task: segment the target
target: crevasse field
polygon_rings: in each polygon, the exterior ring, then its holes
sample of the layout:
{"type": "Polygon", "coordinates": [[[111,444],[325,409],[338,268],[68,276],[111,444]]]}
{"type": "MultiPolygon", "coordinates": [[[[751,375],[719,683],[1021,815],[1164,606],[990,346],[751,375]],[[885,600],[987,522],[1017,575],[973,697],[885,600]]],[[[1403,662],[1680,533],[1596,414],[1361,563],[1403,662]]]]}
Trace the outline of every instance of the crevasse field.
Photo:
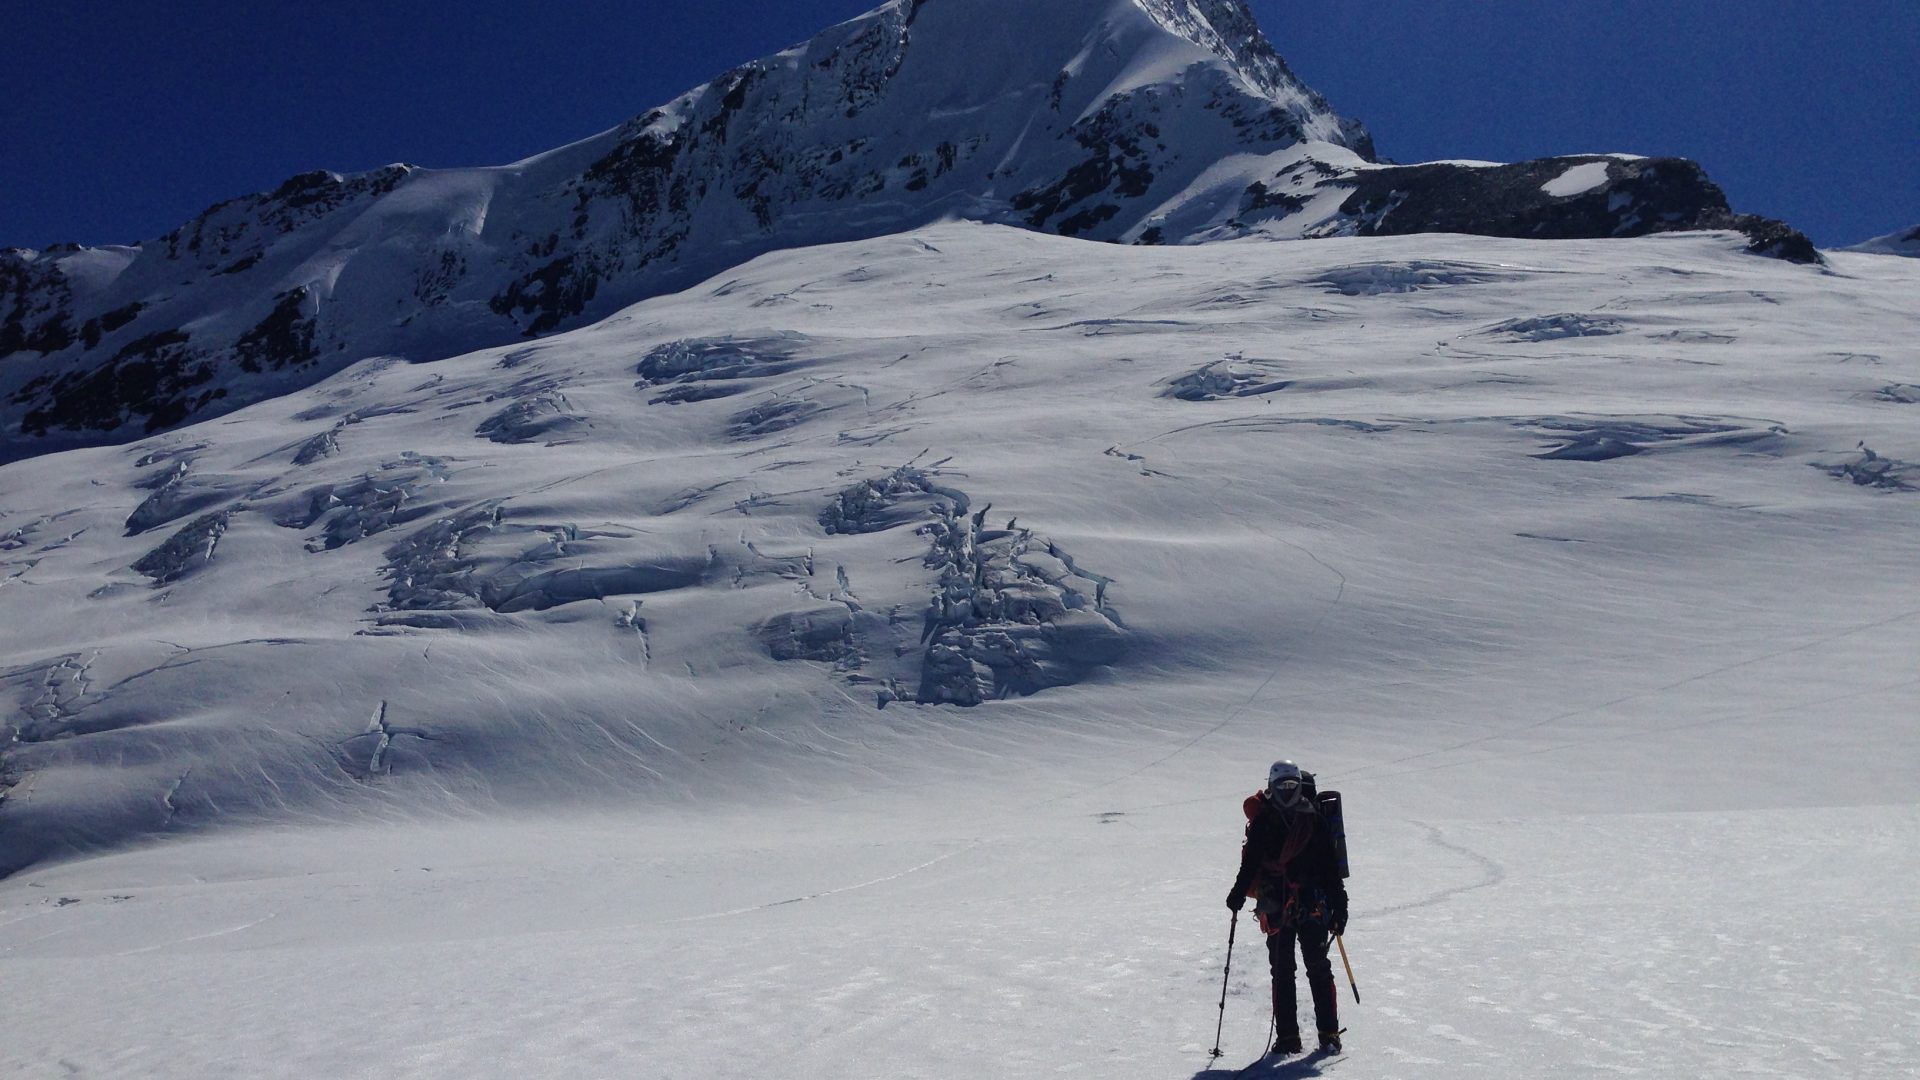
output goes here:
{"type": "Polygon", "coordinates": [[[571,334],[423,365],[365,362],[312,389],[132,446],[67,452],[0,467],[0,683],[15,733],[0,816],[0,1074],[10,1077],[1224,1078],[1257,1056],[1266,1038],[1266,971],[1257,933],[1240,926],[1219,1064],[1211,1059],[1244,797],[1284,755],[1345,793],[1353,863],[1350,949],[1362,1003],[1341,983],[1347,1053],[1255,1068],[1252,1077],[1913,1077],[1920,1061],[1920,584],[1920,263],[1842,252],[1824,269],[1749,257],[1724,233],[1548,244],[1444,236],[1124,249],[983,226],[950,225],[872,241],[779,253],[571,334]]]}

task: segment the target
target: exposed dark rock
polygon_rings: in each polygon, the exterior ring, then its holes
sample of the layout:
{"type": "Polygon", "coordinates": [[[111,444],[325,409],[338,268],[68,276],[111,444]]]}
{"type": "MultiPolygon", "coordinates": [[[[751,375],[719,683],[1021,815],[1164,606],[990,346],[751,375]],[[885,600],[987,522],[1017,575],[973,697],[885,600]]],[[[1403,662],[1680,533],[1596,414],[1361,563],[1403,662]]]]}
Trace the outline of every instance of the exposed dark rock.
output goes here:
{"type": "Polygon", "coordinates": [[[1248,187],[1240,209],[1243,216],[1277,208],[1283,211],[1282,216],[1304,209],[1311,199],[1305,196],[1271,189],[1264,182],[1256,182],[1248,187]]]}
{"type": "Polygon", "coordinates": [[[490,306],[496,314],[530,317],[523,334],[530,337],[555,329],[567,318],[581,313],[597,294],[601,279],[590,255],[577,253],[553,261],[514,282],[492,300],[490,306]]]}
{"type": "Polygon", "coordinates": [[[0,250],[0,358],[23,351],[44,354],[61,351],[74,343],[75,335],[70,324],[73,300],[71,286],[57,261],[42,254],[21,249],[0,250]]]}
{"type": "Polygon", "coordinates": [[[1052,184],[1018,193],[1009,202],[1034,229],[1044,229],[1067,209],[1081,205],[1083,209],[1061,221],[1055,231],[1075,237],[1118,215],[1119,207],[1110,203],[1088,207],[1082,205],[1101,196],[1120,199],[1138,198],[1147,192],[1155,178],[1152,157],[1145,144],[1160,134],[1154,123],[1138,115],[1155,111],[1143,93],[1115,98],[1093,116],[1076,125],[1071,135],[1088,156],[1052,184]]]}
{"type": "Polygon", "coordinates": [[[131,323],[145,307],[141,302],[135,302],[88,320],[81,330],[80,339],[88,349],[97,347],[102,337],[116,332],[131,323]]]}
{"type": "Polygon", "coordinates": [[[12,398],[15,404],[43,403],[32,407],[21,420],[20,431],[42,437],[53,429],[106,432],[115,430],[132,420],[144,417],[144,434],[175,426],[209,402],[227,396],[225,387],[208,387],[215,377],[214,363],[190,347],[190,336],[184,331],[169,330],[152,333],[121,348],[107,363],[89,371],[73,371],[40,386],[30,383],[12,398]]]}
{"type": "Polygon", "coordinates": [[[1822,261],[1810,241],[1783,223],[1731,212],[1723,193],[1695,162],[1674,158],[1634,159],[1567,156],[1489,167],[1439,163],[1369,169],[1353,175],[1353,192],[1341,208],[1359,234],[1371,236],[1444,232],[1531,239],[1585,239],[1638,236],[1685,230],[1726,229],[1746,233],[1753,252],[1809,264],[1822,261]],[[1549,195],[1546,187],[1575,166],[1604,162],[1606,181],[1587,190],[1564,196],[1549,195]]]}
{"type": "Polygon", "coordinates": [[[315,342],[316,323],[306,312],[309,290],[303,286],[279,295],[271,313],[259,324],[240,337],[235,348],[239,366],[245,371],[256,374],[266,370],[278,371],[311,363],[318,358],[315,342]]]}
{"type": "Polygon", "coordinates": [[[172,260],[193,262],[210,273],[222,273],[245,261],[250,268],[263,251],[262,231],[269,236],[284,235],[344,208],[393,192],[413,171],[410,166],[395,165],[350,177],[318,170],[291,177],[271,192],[246,196],[216,204],[185,225],[161,238],[154,246],[172,260]]]}
{"type": "Polygon", "coordinates": [[[872,22],[855,38],[817,62],[816,69],[825,72],[843,72],[840,103],[842,115],[849,119],[854,118],[880,98],[905,60],[911,26],[926,0],[915,0],[901,18],[887,18],[872,22]]]}

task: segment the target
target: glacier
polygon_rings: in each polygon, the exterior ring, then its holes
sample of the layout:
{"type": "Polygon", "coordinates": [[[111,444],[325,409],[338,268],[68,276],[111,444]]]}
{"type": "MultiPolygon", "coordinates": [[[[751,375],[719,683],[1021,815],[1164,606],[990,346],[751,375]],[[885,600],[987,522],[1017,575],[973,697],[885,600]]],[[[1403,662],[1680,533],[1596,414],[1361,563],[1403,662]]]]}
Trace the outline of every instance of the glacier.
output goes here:
{"type": "MultiPolygon", "coordinates": [[[[1226,926],[1217,895],[1238,849],[1238,801],[1274,756],[1294,756],[1346,793],[1355,864],[1352,948],[1366,1004],[1346,1004],[1354,1075],[1718,1074],[1903,1076],[1915,1058],[1901,1031],[1920,926],[1902,903],[1920,833],[1912,768],[1920,610],[1903,581],[1915,525],[1913,262],[1836,252],[1825,269],[1750,257],[1730,232],[1555,243],[1429,236],[1124,248],[998,226],[959,224],[766,256],[578,331],[423,365],[371,360],[281,398],[132,444],[47,454],[0,468],[0,621],[12,733],[0,822],[0,952],[18,1028],[0,1054],[10,1074],[497,1076],[549,1071],[647,1075],[1204,1076],[1226,926]],[[574,424],[501,441],[499,416],[529,399],[563,404],[574,424]]],[[[1228,1050],[1259,1051],[1265,973],[1243,948],[1229,989],[1228,1050]]]]}
{"type": "Polygon", "coordinates": [[[1345,793],[1353,869],[1346,1055],[1253,1067],[1254,1077],[1912,1076],[1920,919],[1904,900],[1920,872],[1920,599],[1908,584],[1920,511],[1920,263],[1866,250],[1816,252],[1785,225],[1735,214],[1694,163],[1618,155],[1397,165],[1290,73],[1238,0],[901,0],[734,72],[614,131],[504,168],[305,175],[142,246],[0,253],[0,974],[10,1018],[0,1069],[8,1077],[1098,1077],[1227,1080],[1264,1045],[1267,972],[1248,926],[1224,978],[1243,798],[1285,756],[1345,793]],[[1223,980],[1226,1060],[1209,1058],[1223,980]]]}

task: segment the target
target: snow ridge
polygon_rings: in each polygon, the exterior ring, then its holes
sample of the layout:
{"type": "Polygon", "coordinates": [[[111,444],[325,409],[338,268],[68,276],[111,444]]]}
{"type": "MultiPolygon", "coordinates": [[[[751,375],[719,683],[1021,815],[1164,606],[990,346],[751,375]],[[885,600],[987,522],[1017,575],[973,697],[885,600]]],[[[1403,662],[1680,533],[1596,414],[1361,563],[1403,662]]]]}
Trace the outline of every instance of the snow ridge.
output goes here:
{"type": "Polygon", "coordinates": [[[373,354],[427,360],[583,323],[773,249],[880,235],[956,216],[1118,241],[1225,153],[1270,153],[1308,139],[1368,149],[1364,132],[1291,77],[1238,0],[1071,0],[1036,10],[1015,0],[897,0],[778,54],[744,65],[614,130],[504,168],[433,170],[397,165],[358,175],[309,172],[268,193],[223,202],[166,236],[134,248],[0,252],[0,460],[70,445],[122,440],[287,392],[373,354]]]}
{"type": "Polygon", "coordinates": [[[1911,257],[1920,257],[1920,224],[1911,228],[1894,232],[1842,249],[1848,251],[1875,254],[1887,254],[1911,257]]]}
{"type": "Polygon", "coordinates": [[[1281,238],[1450,231],[1539,238],[1628,235],[1688,228],[1743,228],[1761,252],[1815,260],[1786,227],[1730,215],[1721,194],[1692,163],[1606,159],[1593,187],[1562,198],[1540,188],[1569,167],[1558,160],[1515,167],[1523,178],[1458,165],[1376,168],[1370,136],[1295,77],[1238,0],[896,0],[789,49],[741,66],[611,131],[505,167],[438,170],[396,164],[361,174],[303,173],[270,192],[222,202],[164,237],[132,248],[0,251],[0,462],[77,445],[123,442],[295,391],[370,356],[426,361],[580,326],[775,250],[864,239],[959,218],[1111,243],[1182,244],[1254,235],[1281,238]]]}

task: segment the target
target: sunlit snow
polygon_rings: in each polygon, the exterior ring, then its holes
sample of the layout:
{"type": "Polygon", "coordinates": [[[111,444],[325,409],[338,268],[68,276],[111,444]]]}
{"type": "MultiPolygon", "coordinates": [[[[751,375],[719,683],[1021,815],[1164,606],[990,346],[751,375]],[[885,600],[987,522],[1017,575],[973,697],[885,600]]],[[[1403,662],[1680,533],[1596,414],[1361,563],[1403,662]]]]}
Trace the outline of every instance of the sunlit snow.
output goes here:
{"type": "Polygon", "coordinates": [[[49,455],[0,467],[0,681],[16,736],[0,818],[0,947],[5,1077],[1227,1077],[1262,1049],[1266,979],[1257,935],[1240,926],[1220,1064],[1210,1062],[1244,796],[1286,755],[1346,794],[1354,914],[1347,941],[1363,1003],[1343,985],[1346,1055],[1248,1075],[1375,1077],[1910,1077],[1918,1066],[1920,593],[1911,584],[1920,508],[1920,263],[1845,253],[1816,268],[1748,256],[1731,233],[1544,244],[1449,236],[1132,249],[958,223],[875,240],[774,254],[570,334],[425,364],[365,361],[309,389],[138,444],[49,455]]]}
{"type": "Polygon", "coordinates": [[[1576,196],[1604,186],[1608,178],[1608,163],[1604,161],[1595,161],[1573,166],[1556,178],[1541,187],[1547,195],[1557,198],[1576,196]]]}

